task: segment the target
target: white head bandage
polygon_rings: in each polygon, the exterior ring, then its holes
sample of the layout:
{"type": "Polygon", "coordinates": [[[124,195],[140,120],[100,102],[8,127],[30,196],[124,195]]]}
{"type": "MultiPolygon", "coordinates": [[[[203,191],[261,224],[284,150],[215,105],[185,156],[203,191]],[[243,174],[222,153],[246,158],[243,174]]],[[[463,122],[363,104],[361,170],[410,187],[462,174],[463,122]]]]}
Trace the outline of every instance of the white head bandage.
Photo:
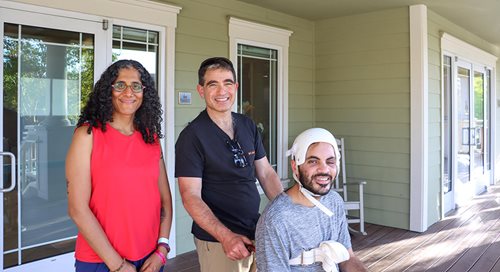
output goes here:
{"type": "MultiPolygon", "coordinates": [[[[313,128],[306,130],[297,136],[292,146],[285,154],[292,157],[290,158],[296,162],[297,167],[304,163],[306,159],[306,155],[309,147],[312,143],[323,142],[328,143],[332,145],[335,153],[336,161],[336,165],[339,166],[340,154],[335,137],[327,130],[322,128],[313,128]]],[[[293,176],[295,181],[299,184],[300,188],[300,192],[310,201],[316,206],[329,216],[334,215],[331,211],[314,198],[314,196],[320,196],[315,194],[304,188],[302,184],[294,172],[293,176]]],[[[339,171],[337,171],[338,176],[339,171]]]]}

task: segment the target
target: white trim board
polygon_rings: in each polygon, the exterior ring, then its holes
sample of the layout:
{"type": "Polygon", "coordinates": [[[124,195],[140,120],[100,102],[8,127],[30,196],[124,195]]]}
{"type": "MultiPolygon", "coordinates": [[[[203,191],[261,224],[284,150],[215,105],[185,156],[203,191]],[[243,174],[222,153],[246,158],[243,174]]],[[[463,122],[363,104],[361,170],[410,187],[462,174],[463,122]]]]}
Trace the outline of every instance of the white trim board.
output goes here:
{"type": "Polygon", "coordinates": [[[414,5],[409,7],[410,15],[410,103],[411,110],[410,125],[411,129],[410,140],[410,216],[410,230],[419,232],[423,232],[427,229],[428,219],[428,202],[427,198],[428,194],[428,118],[428,47],[427,24],[427,9],[425,5],[414,5]]]}
{"type": "Polygon", "coordinates": [[[442,50],[447,51],[464,59],[472,63],[483,65],[485,65],[491,68],[495,67],[498,58],[495,56],[487,52],[465,42],[447,33],[443,32],[441,35],[441,46],[442,50]]]}

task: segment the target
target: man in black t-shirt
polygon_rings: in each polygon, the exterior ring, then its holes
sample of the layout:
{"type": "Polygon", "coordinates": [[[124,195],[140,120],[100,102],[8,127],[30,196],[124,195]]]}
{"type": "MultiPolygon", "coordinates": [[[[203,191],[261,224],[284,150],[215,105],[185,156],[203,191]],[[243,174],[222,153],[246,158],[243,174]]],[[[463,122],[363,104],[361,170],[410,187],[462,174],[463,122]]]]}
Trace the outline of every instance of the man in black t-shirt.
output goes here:
{"type": "Polygon", "coordinates": [[[255,182],[257,177],[267,197],[271,200],[283,190],[278,176],[267,160],[261,137],[255,124],[246,116],[231,112],[235,100],[238,84],[232,63],[226,58],[216,57],[205,60],[200,66],[198,73],[199,80],[197,90],[206,103],[206,109],[197,116],[181,133],[176,144],[176,166],[175,175],[178,179],[180,191],[184,206],[194,221],[192,227],[202,272],[213,271],[255,271],[255,259],[252,251],[260,199],[255,182]]]}

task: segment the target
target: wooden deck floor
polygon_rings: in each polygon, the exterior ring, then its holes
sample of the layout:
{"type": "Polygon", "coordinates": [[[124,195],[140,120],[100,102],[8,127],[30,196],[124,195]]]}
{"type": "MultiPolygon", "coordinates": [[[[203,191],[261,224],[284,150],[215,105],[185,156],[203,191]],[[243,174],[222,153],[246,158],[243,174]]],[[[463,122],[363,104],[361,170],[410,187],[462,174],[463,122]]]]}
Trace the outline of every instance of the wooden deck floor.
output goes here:
{"type": "MultiPolygon", "coordinates": [[[[399,272],[403,271],[460,272],[500,272],[500,185],[490,187],[488,192],[475,198],[470,204],[455,211],[443,220],[434,224],[424,233],[417,233],[405,230],[371,224],[366,225],[368,236],[353,235],[352,240],[354,251],[372,272],[392,271],[399,272]]],[[[199,272],[199,267],[195,251],[180,255],[169,261],[166,267],[166,272],[199,272]]]]}

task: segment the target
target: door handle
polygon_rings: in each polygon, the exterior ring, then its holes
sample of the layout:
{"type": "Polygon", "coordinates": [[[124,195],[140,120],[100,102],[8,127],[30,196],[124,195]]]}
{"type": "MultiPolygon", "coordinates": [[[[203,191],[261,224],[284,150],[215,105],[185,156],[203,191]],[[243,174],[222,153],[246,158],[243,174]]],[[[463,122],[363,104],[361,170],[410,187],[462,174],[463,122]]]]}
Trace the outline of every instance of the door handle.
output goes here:
{"type": "Polygon", "coordinates": [[[15,188],[16,184],[16,159],[14,154],[10,152],[0,152],[0,156],[10,156],[11,158],[11,183],[10,187],[6,188],[2,188],[2,190],[0,190],[4,193],[12,191],[15,188]]]}

